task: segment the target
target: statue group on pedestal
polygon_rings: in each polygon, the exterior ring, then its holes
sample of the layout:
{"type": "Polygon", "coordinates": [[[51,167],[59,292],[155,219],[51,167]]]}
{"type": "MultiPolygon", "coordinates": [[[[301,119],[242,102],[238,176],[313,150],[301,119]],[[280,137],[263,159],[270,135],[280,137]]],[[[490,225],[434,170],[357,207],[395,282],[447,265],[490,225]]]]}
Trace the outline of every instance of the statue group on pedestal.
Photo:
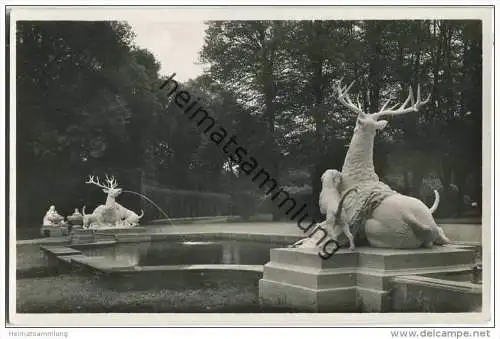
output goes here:
{"type": "MultiPolygon", "coordinates": [[[[388,122],[379,118],[385,116],[416,112],[430,100],[430,94],[425,100],[421,100],[420,87],[418,85],[416,102],[411,89],[404,103],[395,105],[387,109],[390,98],[377,113],[368,114],[363,111],[358,101],[355,105],[349,97],[348,92],[353,84],[343,87],[340,82],[336,88],[339,102],[357,115],[355,128],[341,172],[329,169],[322,176],[322,190],[319,203],[321,212],[327,216],[322,225],[330,225],[331,238],[343,246],[347,240],[351,249],[358,243],[380,248],[408,249],[438,245],[443,245],[450,242],[441,227],[437,225],[432,215],[439,203],[439,193],[435,191],[435,202],[430,208],[418,199],[400,194],[393,190],[387,185],[380,181],[374,169],[373,158],[373,149],[376,132],[386,127],[388,122]]],[[[312,239],[305,238],[295,244],[296,247],[311,247],[312,239]]]]}
{"type": "Polygon", "coordinates": [[[116,198],[122,193],[122,189],[118,188],[118,184],[115,178],[106,176],[106,184],[102,184],[99,182],[99,178],[94,178],[94,176],[90,176],[86,183],[95,185],[103,189],[103,192],[107,194],[107,198],[105,204],[97,206],[91,214],[85,214],[85,205],[82,209],[83,217],[83,228],[128,228],[138,226],[140,220],[144,215],[144,211],[141,210],[141,216],[123,206],[116,201],[116,198]]]}
{"type": "MultiPolygon", "coordinates": [[[[106,204],[98,205],[91,214],[85,214],[85,206],[83,206],[81,214],[76,207],[74,213],[66,218],[73,225],[82,225],[84,229],[117,228],[128,228],[137,226],[144,215],[144,211],[139,215],[123,206],[115,200],[122,193],[122,189],[118,188],[118,184],[115,178],[106,176],[106,184],[101,184],[98,178],[94,178],[94,176],[90,176],[86,184],[92,184],[97,186],[103,188],[103,192],[107,194],[106,204]]],[[[43,219],[43,227],[69,226],[64,219],[56,210],[55,206],[51,205],[49,209],[46,213],[43,219]]]]}

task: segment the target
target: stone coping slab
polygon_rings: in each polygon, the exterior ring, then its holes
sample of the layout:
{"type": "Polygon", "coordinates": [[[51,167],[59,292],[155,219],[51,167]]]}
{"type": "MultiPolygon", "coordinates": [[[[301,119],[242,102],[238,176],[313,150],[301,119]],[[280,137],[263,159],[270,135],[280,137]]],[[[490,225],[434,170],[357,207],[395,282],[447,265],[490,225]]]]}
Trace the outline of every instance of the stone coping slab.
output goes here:
{"type": "Polygon", "coordinates": [[[151,241],[176,240],[195,239],[216,239],[241,240],[262,241],[279,243],[288,245],[300,239],[300,237],[294,236],[289,236],[281,234],[254,234],[250,233],[220,232],[176,232],[174,233],[163,233],[149,234],[151,241]]]}
{"type": "Polygon", "coordinates": [[[64,262],[64,263],[71,264],[72,259],[75,258],[81,257],[85,257],[85,255],[83,254],[76,254],[74,255],[61,255],[57,257],[60,260],[64,262]]]}
{"type": "Polygon", "coordinates": [[[25,240],[20,240],[16,241],[16,245],[18,246],[29,245],[39,245],[62,244],[68,244],[70,243],[68,239],[68,237],[44,237],[46,238],[41,238],[25,240]]]}
{"type": "Polygon", "coordinates": [[[102,234],[110,235],[115,234],[141,233],[147,232],[149,230],[145,227],[137,226],[139,227],[123,228],[115,228],[93,229],[75,229],[72,233],[73,235],[102,234]]]}
{"type": "Polygon", "coordinates": [[[62,246],[40,246],[40,247],[42,251],[47,252],[53,255],[59,256],[64,255],[72,255],[81,254],[81,251],[78,250],[70,247],[62,246]]]}
{"type": "Polygon", "coordinates": [[[249,265],[227,264],[198,264],[194,265],[170,265],[148,266],[135,266],[133,271],[141,272],[164,271],[209,271],[248,271],[262,273],[263,271],[263,265],[249,265]]]}
{"type": "Polygon", "coordinates": [[[356,273],[361,274],[384,277],[390,277],[403,274],[406,275],[415,275],[430,274],[438,272],[441,273],[449,273],[462,272],[465,270],[471,270],[471,264],[467,264],[465,265],[441,266],[424,267],[414,268],[406,268],[390,270],[386,269],[375,269],[371,268],[361,267],[356,268],[356,273]]]}
{"type": "Polygon", "coordinates": [[[270,254],[271,262],[320,268],[326,269],[331,268],[363,267],[377,269],[390,270],[407,269],[423,267],[432,267],[461,265],[468,261],[473,262],[473,252],[470,248],[457,246],[436,246],[432,248],[406,249],[390,249],[363,247],[358,247],[352,251],[345,249],[341,249],[334,254],[329,259],[325,260],[319,257],[317,249],[305,248],[272,248],[270,254]]]}
{"type": "Polygon", "coordinates": [[[83,255],[84,256],[75,256],[71,257],[71,263],[75,262],[80,265],[85,266],[98,271],[106,272],[126,268],[131,268],[135,266],[125,261],[121,261],[116,259],[110,259],[104,256],[95,256],[91,257],[83,255]]]}
{"type": "MultiPolygon", "coordinates": [[[[384,248],[362,247],[358,247],[351,251],[348,249],[343,248],[337,251],[331,258],[333,258],[337,255],[342,254],[357,253],[369,255],[387,256],[431,253],[432,254],[442,252],[449,252],[450,250],[457,251],[464,251],[464,252],[469,250],[467,245],[462,246],[458,245],[446,245],[444,246],[435,246],[431,248],[403,249],[390,249],[384,248]]],[[[317,256],[317,249],[311,248],[281,248],[275,250],[293,252],[298,252],[306,254],[313,254],[317,256]]]]}
{"type": "Polygon", "coordinates": [[[77,243],[71,244],[72,247],[77,248],[82,248],[97,247],[101,247],[112,246],[118,244],[118,241],[114,240],[107,240],[103,241],[99,241],[86,243],[77,243]]]}
{"type": "Polygon", "coordinates": [[[175,225],[184,224],[190,224],[203,222],[206,223],[216,223],[227,222],[225,223],[233,222],[241,220],[241,217],[235,216],[209,216],[205,217],[186,217],[182,218],[162,219],[153,220],[148,223],[153,225],[164,224],[171,224],[175,225]]]}
{"type": "Polygon", "coordinates": [[[298,272],[306,274],[313,274],[317,276],[336,274],[353,274],[368,275],[382,277],[392,277],[396,275],[419,275],[439,273],[457,273],[471,270],[471,265],[439,266],[432,267],[414,268],[401,269],[395,270],[377,269],[355,266],[357,267],[331,268],[326,268],[310,267],[298,265],[278,263],[270,261],[261,267],[265,268],[298,272]]]}
{"type": "Polygon", "coordinates": [[[411,275],[409,276],[398,276],[393,278],[395,283],[401,284],[405,284],[425,286],[440,289],[452,290],[458,292],[467,293],[482,294],[482,285],[459,281],[457,281],[421,276],[411,275]]]}

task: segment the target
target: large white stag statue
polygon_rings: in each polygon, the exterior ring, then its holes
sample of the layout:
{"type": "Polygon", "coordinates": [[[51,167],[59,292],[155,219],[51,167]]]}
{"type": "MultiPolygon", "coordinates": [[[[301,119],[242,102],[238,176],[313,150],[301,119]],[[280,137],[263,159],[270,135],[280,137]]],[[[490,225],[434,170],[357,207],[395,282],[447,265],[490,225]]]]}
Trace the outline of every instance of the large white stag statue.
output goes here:
{"type": "Polygon", "coordinates": [[[122,193],[122,189],[118,187],[118,183],[115,178],[106,176],[106,184],[101,184],[98,177],[96,179],[91,175],[86,183],[87,184],[93,184],[103,189],[103,192],[107,194],[106,203],[98,206],[91,214],[85,214],[85,205],[82,209],[83,217],[83,228],[124,228],[137,226],[139,224],[139,220],[144,216],[144,211],[139,215],[123,206],[116,201],[116,198],[122,193]]]}
{"type": "Polygon", "coordinates": [[[410,86],[409,94],[404,103],[387,108],[391,100],[387,100],[379,112],[368,114],[363,111],[358,101],[355,105],[350,98],[348,92],[354,82],[344,88],[340,81],[336,89],[339,102],[357,115],[356,125],[354,131],[342,169],[342,182],[341,193],[353,187],[357,187],[357,191],[348,195],[345,199],[342,212],[347,219],[353,233],[358,241],[367,240],[369,246],[383,248],[410,248],[429,247],[433,245],[442,245],[449,242],[443,231],[436,223],[432,215],[437,208],[439,201],[438,191],[434,191],[436,200],[431,209],[418,199],[397,193],[387,185],[380,181],[374,169],[373,158],[374,141],[377,130],[381,130],[386,127],[388,121],[379,119],[389,115],[400,115],[417,111],[430,100],[430,94],[425,100],[421,101],[420,86],[418,86],[416,102],[410,86]]]}

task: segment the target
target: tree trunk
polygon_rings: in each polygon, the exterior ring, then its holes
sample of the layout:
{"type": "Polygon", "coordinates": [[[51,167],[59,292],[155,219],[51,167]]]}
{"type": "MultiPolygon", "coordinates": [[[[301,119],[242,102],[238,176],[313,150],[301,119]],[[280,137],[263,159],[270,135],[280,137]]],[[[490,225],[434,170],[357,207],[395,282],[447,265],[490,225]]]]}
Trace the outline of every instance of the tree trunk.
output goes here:
{"type": "Polygon", "coordinates": [[[322,187],[319,179],[322,172],[325,168],[323,164],[324,162],[323,158],[326,156],[325,151],[325,121],[323,109],[324,94],[323,87],[324,87],[323,80],[324,75],[323,71],[325,59],[321,52],[323,47],[319,40],[322,30],[322,22],[315,21],[311,23],[311,34],[309,37],[311,46],[314,47],[310,51],[309,57],[311,61],[309,65],[312,71],[311,83],[313,100],[313,104],[311,110],[311,114],[313,118],[315,128],[314,133],[314,146],[311,158],[312,162],[310,169],[312,193],[312,198],[315,203],[311,212],[314,217],[321,217],[318,204],[319,196],[322,187]]]}
{"type": "MultiPolygon", "coordinates": [[[[270,173],[276,181],[279,188],[280,180],[280,153],[275,138],[275,113],[276,113],[274,100],[276,93],[276,89],[274,83],[274,76],[273,72],[274,68],[274,57],[275,50],[272,42],[267,41],[264,32],[261,32],[261,42],[263,47],[262,54],[262,74],[264,103],[264,117],[267,129],[266,134],[268,149],[266,158],[270,173]]],[[[280,212],[278,208],[274,208],[272,214],[273,221],[276,221],[280,219],[280,212]]]]}
{"type": "Polygon", "coordinates": [[[380,36],[382,32],[382,28],[379,23],[375,22],[370,22],[367,27],[367,36],[369,48],[370,57],[369,58],[369,84],[370,94],[369,98],[370,104],[370,111],[374,112],[378,111],[379,104],[380,90],[381,86],[380,82],[382,70],[381,59],[380,60],[381,51],[380,36]]]}

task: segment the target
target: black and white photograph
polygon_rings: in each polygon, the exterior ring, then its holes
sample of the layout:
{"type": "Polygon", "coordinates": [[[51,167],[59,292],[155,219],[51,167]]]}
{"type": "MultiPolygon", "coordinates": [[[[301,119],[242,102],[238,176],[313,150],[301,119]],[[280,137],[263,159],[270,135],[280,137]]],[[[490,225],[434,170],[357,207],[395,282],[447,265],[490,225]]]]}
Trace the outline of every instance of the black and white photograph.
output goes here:
{"type": "Polygon", "coordinates": [[[146,325],[147,314],[183,314],[201,323],[210,313],[242,320],[248,315],[291,321],[290,314],[325,323],[347,315],[360,323],[372,316],[402,324],[418,322],[487,324],[492,318],[494,236],[492,199],[493,49],[493,9],[485,7],[430,8],[337,7],[113,7],[12,7],[7,9],[8,138],[10,147],[8,221],[9,317],[22,325],[33,323],[60,324],[87,314],[86,324],[105,324],[107,313],[146,325]]]}

